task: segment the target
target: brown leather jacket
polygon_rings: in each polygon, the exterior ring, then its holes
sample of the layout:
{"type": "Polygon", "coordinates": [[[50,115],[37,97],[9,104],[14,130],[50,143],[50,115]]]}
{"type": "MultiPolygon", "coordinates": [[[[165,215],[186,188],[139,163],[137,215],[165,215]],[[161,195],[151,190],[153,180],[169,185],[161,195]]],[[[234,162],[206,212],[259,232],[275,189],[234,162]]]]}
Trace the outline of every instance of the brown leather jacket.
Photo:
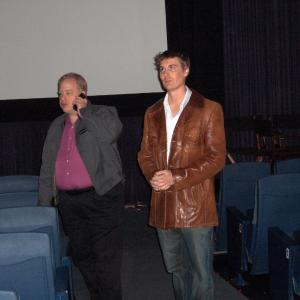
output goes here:
{"type": "Polygon", "coordinates": [[[148,108],[145,114],[143,138],[138,156],[139,164],[148,182],[157,170],[171,169],[175,184],[165,191],[152,191],[150,217],[149,224],[161,229],[211,226],[218,225],[214,188],[214,175],[224,167],[226,152],[223,113],[221,106],[216,102],[206,99],[193,89],[191,98],[181,114],[173,133],[169,158],[169,163],[167,163],[166,127],[163,98],[148,108]]]}

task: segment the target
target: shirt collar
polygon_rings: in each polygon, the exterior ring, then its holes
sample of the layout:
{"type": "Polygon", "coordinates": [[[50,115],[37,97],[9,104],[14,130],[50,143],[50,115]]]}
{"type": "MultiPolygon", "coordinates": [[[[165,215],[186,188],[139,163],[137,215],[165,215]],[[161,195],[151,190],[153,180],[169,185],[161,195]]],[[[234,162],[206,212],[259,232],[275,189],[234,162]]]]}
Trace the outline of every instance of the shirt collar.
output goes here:
{"type": "MultiPolygon", "coordinates": [[[[189,88],[190,87],[185,86],[186,88],[186,92],[182,102],[181,102],[179,111],[178,111],[176,115],[179,113],[180,114],[187,104],[191,96],[192,92],[189,88]]],[[[163,103],[164,107],[167,112],[167,113],[171,113],[171,111],[168,100],[168,93],[166,93],[163,103]]]]}

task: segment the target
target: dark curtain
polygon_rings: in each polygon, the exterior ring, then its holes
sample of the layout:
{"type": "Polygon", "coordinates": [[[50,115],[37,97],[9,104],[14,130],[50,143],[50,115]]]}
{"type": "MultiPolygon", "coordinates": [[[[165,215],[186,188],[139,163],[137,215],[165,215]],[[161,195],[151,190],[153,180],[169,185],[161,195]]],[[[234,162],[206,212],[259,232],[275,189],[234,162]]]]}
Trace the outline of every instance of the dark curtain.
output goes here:
{"type": "Polygon", "coordinates": [[[7,175],[14,175],[18,174],[27,175],[39,175],[41,163],[42,152],[43,144],[50,122],[46,121],[31,121],[27,122],[0,122],[0,154],[1,158],[0,163],[0,176],[7,175]]]}
{"type": "Polygon", "coordinates": [[[167,31],[168,49],[179,49],[188,53],[191,59],[191,71],[187,83],[191,87],[196,89],[202,93],[207,97],[214,99],[219,102],[223,102],[224,81],[223,62],[223,33],[222,29],[223,25],[222,14],[222,1],[218,0],[205,1],[193,0],[165,0],[166,11],[167,31]]]}
{"type": "Polygon", "coordinates": [[[142,137],[143,127],[143,116],[128,116],[120,118],[123,124],[123,130],[120,138],[118,142],[119,150],[121,157],[123,165],[123,169],[125,176],[126,180],[125,189],[125,196],[126,202],[134,203],[141,202],[148,203],[150,199],[151,193],[150,187],[146,180],[142,174],[137,161],[137,154],[139,150],[142,137]]]}
{"type": "Polygon", "coordinates": [[[299,78],[300,56],[299,52],[300,38],[300,0],[234,0],[212,1],[186,0],[165,0],[166,10],[168,49],[178,48],[186,51],[191,57],[191,73],[187,83],[201,92],[206,96],[221,102],[224,108],[228,151],[238,160],[253,160],[256,156],[256,132],[268,131],[263,134],[272,134],[275,129],[293,136],[293,140],[299,140],[300,130],[292,124],[298,118],[300,111],[300,85],[299,78]],[[286,116],[282,122],[282,115],[286,116]]]}
{"type": "Polygon", "coordinates": [[[177,48],[185,50],[190,55],[192,63],[191,72],[188,82],[191,86],[220,101],[224,97],[225,117],[230,118],[258,115],[268,116],[284,114],[300,114],[300,72],[300,0],[294,0],[230,0],[216,1],[181,0],[165,0],[167,27],[168,49],[177,48]],[[223,83],[225,77],[225,89],[223,83]]]}
{"type": "Polygon", "coordinates": [[[227,117],[237,117],[253,115],[260,115],[267,117],[278,114],[295,114],[300,112],[300,91],[299,78],[300,56],[299,52],[300,32],[300,0],[248,0],[223,0],[224,6],[224,50],[225,72],[225,111],[227,117]]]}

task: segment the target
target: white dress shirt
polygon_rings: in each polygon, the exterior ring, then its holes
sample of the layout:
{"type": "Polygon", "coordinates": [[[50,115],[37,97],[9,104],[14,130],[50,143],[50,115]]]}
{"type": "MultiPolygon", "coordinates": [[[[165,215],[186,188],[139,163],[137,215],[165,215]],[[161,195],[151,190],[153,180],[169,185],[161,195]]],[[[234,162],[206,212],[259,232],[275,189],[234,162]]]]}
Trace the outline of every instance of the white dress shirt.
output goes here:
{"type": "Polygon", "coordinates": [[[167,162],[169,159],[169,157],[171,145],[172,136],[176,125],[179,118],[183,110],[187,104],[191,96],[192,92],[186,85],[186,92],[184,97],[180,105],[180,107],[177,113],[173,116],[170,107],[168,100],[168,93],[166,93],[163,104],[164,106],[165,115],[166,121],[167,141],[167,162]]]}

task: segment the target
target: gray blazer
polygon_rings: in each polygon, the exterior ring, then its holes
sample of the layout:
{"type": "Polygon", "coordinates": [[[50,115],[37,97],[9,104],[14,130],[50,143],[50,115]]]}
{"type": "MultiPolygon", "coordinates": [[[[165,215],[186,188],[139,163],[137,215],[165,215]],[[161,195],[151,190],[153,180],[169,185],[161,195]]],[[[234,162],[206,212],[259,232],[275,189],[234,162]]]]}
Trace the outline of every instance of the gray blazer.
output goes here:
{"type": "MultiPolygon", "coordinates": [[[[90,105],[80,110],[82,116],[76,123],[76,142],[79,152],[94,185],[97,194],[103,195],[120,182],[124,180],[121,161],[117,146],[117,141],[122,129],[122,124],[118,117],[117,111],[115,107],[99,105],[90,105]]],[[[45,206],[51,205],[56,195],[56,190],[54,174],[55,174],[55,163],[60,144],[60,142],[64,127],[65,113],[55,119],[52,123],[48,131],[43,150],[42,163],[39,180],[39,204],[45,206]]]]}

